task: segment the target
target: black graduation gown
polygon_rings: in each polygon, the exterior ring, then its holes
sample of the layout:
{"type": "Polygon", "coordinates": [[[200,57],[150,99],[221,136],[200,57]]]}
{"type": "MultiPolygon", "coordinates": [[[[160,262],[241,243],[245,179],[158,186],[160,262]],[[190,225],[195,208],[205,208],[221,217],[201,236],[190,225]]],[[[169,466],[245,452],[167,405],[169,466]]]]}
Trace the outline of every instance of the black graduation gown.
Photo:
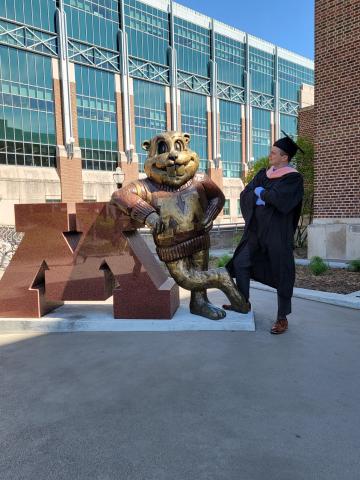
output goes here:
{"type": "Polygon", "coordinates": [[[269,179],[266,175],[266,169],[261,169],[240,195],[240,204],[245,224],[244,234],[232,258],[226,266],[231,276],[235,278],[234,260],[247,243],[249,247],[251,262],[251,278],[257,281],[276,288],[280,296],[291,298],[295,279],[295,267],[293,253],[293,241],[301,210],[303,194],[303,179],[300,173],[290,173],[276,179],[269,179]],[[256,206],[257,197],[254,193],[254,189],[259,186],[265,187],[260,197],[265,201],[266,206],[256,206]]]}

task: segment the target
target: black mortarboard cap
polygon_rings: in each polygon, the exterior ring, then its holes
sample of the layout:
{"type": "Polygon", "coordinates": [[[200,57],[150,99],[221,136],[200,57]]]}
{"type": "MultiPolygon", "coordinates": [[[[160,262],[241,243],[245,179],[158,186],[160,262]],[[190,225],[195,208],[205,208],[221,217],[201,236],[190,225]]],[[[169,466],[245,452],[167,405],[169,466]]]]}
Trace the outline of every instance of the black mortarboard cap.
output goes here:
{"type": "Polygon", "coordinates": [[[281,132],[286,136],[282,138],[281,138],[274,143],[273,145],[279,148],[285,152],[291,158],[295,155],[298,149],[303,153],[305,152],[295,143],[293,139],[282,130],[281,132]]]}

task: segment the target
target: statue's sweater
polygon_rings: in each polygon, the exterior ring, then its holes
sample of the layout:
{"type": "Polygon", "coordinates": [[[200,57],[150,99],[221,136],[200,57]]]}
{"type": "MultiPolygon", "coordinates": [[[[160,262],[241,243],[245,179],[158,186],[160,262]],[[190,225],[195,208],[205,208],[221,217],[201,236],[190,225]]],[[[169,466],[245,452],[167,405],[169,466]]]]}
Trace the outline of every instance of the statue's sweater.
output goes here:
{"type": "Polygon", "coordinates": [[[112,203],[116,204],[119,208],[132,218],[142,223],[146,223],[146,218],[152,213],[157,212],[165,226],[164,232],[157,234],[153,234],[159,258],[166,262],[175,261],[188,256],[198,251],[209,248],[210,244],[208,232],[211,228],[212,222],[220,212],[224,204],[224,195],[214,182],[204,174],[198,174],[185,184],[177,188],[157,184],[149,178],[133,182],[115,192],[112,197],[112,203]]]}

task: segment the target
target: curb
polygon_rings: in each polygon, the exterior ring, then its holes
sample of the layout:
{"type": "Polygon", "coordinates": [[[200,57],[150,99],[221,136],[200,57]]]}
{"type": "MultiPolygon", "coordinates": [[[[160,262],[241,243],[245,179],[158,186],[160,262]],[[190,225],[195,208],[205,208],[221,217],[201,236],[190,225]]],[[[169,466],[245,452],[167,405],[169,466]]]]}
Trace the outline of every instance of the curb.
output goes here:
{"type": "MultiPolygon", "coordinates": [[[[329,266],[327,267],[338,269],[347,269],[349,266],[349,264],[344,262],[336,261],[330,261],[324,260],[324,262],[329,266]]],[[[298,265],[307,266],[310,264],[310,260],[308,259],[301,259],[297,258],[299,259],[295,259],[295,264],[298,265]]]]}
{"type": "Polygon", "coordinates": [[[239,331],[252,332],[256,331],[254,312],[250,311],[247,315],[229,311],[224,319],[215,321],[189,313],[188,307],[181,305],[171,320],[113,319],[112,304],[104,302],[69,302],[41,318],[0,318],[0,334],[25,333],[94,332],[178,332],[201,331],[239,331]]]}
{"type": "MultiPolygon", "coordinates": [[[[305,289],[295,287],[293,291],[293,297],[314,301],[330,304],[337,306],[349,308],[356,309],[360,310],[360,294],[355,296],[352,294],[347,295],[327,292],[315,290],[305,289]]],[[[262,284],[257,282],[251,281],[251,287],[258,290],[262,290],[271,292],[276,293],[276,289],[262,284]]]]}

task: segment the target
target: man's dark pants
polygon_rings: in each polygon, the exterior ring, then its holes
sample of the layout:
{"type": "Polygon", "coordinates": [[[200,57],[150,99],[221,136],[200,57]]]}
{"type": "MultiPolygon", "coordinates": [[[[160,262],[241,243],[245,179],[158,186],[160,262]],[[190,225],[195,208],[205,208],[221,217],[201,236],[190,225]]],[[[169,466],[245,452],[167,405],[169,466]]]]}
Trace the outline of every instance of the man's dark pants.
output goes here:
{"type": "MultiPolygon", "coordinates": [[[[250,281],[252,264],[249,245],[250,244],[246,243],[241,250],[234,259],[233,264],[237,286],[240,291],[244,296],[247,301],[249,300],[250,281]]],[[[283,318],[287,315],[291,313],[291,298],[285,297],[278,294],[277,296],[278,300],[278,318],[283,318]]],[[[261,248],[258,244],[255,248],[261,248]]],[[[256,254],[256,250],[254,253],[256,254]]]]}

